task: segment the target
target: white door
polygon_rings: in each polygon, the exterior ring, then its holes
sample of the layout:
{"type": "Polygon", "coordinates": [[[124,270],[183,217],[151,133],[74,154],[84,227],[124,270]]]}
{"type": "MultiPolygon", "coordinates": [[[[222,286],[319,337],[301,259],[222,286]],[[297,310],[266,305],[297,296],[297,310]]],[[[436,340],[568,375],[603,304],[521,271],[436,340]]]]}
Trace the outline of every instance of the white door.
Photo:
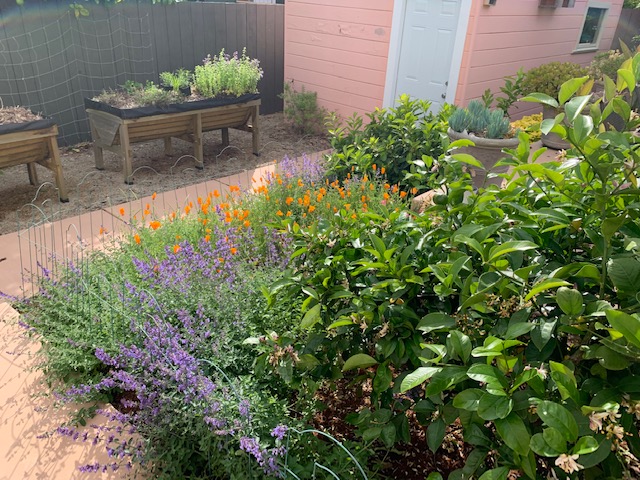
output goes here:
{"type": "Polygon", "coordinates": [[[408,94],[412,97],[432,101],[432,111],[438,111],[447,98],[447,92],[456,38],[456,31],[460,17],[462,0],[406,0],[399,52],[394,99],[394,104],[401,94],[408,94]]]}

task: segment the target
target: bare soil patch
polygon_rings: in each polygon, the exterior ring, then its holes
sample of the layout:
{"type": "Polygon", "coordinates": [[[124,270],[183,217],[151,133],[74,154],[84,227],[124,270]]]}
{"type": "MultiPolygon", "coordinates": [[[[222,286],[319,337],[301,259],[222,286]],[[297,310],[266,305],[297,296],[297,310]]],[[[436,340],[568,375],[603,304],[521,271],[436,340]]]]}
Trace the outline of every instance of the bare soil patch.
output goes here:
{"type": "Polygon", "coordinates": [[[197,170],[192,155],[192,145],[173,139],[173,154],[165,157],[163,141],[159,140],[133,145],[134,185],[125,185],[120,157],[105,150],[105,170],[99,171],[95,166],[91,142],[61,149],[63,172],[69,195],[69,203],[59,203],[51,172],[37,165],[41,188],[29,184],[26,167],[22,165],[0,170],[0,235],[26,228],[29,224],[51,219],[56,220],[115,205],[134,199],[221,177],[252,170],[258,166],[279,161],[286,155],[291,157],[324,150],[330,147],[328,140],[323,136],[301,135],[285,123],[282,113],[260,116],[261,142],[261,156],[252,155],[252,133],[230,130],[230,146],[223,149],[220,131],[204,133],[204,170],[197,170]]]}

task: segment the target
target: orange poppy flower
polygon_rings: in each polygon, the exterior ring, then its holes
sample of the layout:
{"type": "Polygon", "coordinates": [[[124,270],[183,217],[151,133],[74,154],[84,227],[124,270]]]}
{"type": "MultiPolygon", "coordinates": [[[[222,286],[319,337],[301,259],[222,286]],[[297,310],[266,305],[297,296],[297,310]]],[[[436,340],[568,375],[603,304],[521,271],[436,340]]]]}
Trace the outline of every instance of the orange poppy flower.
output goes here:
{"type": "Polygon", "coordinates": [[[213,196],[216,198],[220,197],[220,194],[218,190],[214,190],[213,192],[213,196]]]}
{"type": "Polygon", "coordinates": [[[240,190],[240,188],[239,187],[235,185],[231,185],[229,188],[230,192],[239,192],[240,190]]]}
{"type": "Polygon", "coordinates": [[[141,243],[141,239],[139,235],[137,234],[134,235],[134,242],[135,240],[136,244],[140,244],[141,243]]]}
{"type": "Polygon", "coordinates": [[[383,197],[386,201],[387,200],[390,198],[390,195],[386,192],[384,192],[383,197]]]}
{"type": "Polygon", "coordinates": [[[157,193],[155,192],[153,192],[152,197],[151,196],[152,200],[155,200],[157,196],[157,193]]]}
{"type": "Polygon", "coordinates": [[[120,208],[119,211],[120,215],[123,216],[125,215],[125,210],[124,208],[120,208]]]}
{"type": "Polygon", "coordinates": [[[377,165],[374,163],[373,165],[372,163],[372,167],[375,172],[377,169],[377,165]]]}
{"type": "Polygon", "coordinates": [[[309,213],[312,213],[316,208],[316,207],[312,205],[311,204],[308,208],[309,213]]]}
{"type": "Polygon", "coordinates": [[[179,247],[181,246],[176,244],[175,246],[174,244],[173,250],[174,254],[175,254],[179,252],[181,247],[179,247]]]}
{"type": "Polygon", "coordinates": [[[211,236],[209,235],[205,235],[206,236],[204,238],[205,242],[209,243],[211,238],[211,236]]]}
{"type": "Polygon", "coordinates": [[[407,193],[406,191],[401,191],[400,193],[400,197],[402,198],[406,197],[407,193]]]}
{"type": "Polygon", "coordinates": [[[157,230],[161,225],[161,222],[157,221],[154,220],[149,223],[149,225],[153,230],[157,230]]]}
{"type": "Polygon", "coordinates": [[[238,252],[237,248],[233,247],[230,250],[231,254],[233,255],[237,254],[237,250],[238,252]]]}
{"type": "Polygon", "coordinates": [[[279,209],[276,213],[277,216],[284,216],[284,213],[280,210],[279,209]]]}
{"type": "Polygon", "coordinates": [[[285,202],[286,202],[287,205],[289,205],[295,200],[291,197],[287,197],[285,202]]]}
{"type": "Polygon", "coordinates": [[[386,171],[385,167],[381,167],[381,173],[383,176],[386,172],[386,171]]]}
{"type": "Polygon", "coordinates": [[[247,229],[250,225],[250,221],[246,220],[245,220],[243,224],[247,229]]]}

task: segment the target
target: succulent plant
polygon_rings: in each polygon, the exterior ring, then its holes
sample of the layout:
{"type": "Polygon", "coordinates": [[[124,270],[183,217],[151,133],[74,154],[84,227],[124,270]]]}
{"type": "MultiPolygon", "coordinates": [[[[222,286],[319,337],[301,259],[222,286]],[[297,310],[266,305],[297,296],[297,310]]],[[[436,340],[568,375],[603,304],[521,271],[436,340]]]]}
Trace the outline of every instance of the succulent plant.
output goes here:
{"type": "Polygon", "coordinates": [[[497,109],[489,112],[489,119],[488,123],[486,127],[486,137],[492,139],[497,139],[504,138],[510,130],[510,123],[508,118],[501,109],[497,109]]]}
{"type": "Polygon", "coordinates": [[[495,139],[505,138],[510,130],[510,123],[508,118],[501,109],[490,110],[480,100],[472,100],[466,108],[459,108],[449,117],[449,127],[456,132],[461,132],[466,131],[483,137],[495,139]]]}
{"type": "Polygon", "coordinates": [[[572,62],[550,62],[531,69],[526,72],[522,84],[522,89],[525,94],[534,93],[542,93],[554,98],[556,98],[561,85],[565,82],[573,78],[586,76],[589,73],[587,68],[572,62]]]}

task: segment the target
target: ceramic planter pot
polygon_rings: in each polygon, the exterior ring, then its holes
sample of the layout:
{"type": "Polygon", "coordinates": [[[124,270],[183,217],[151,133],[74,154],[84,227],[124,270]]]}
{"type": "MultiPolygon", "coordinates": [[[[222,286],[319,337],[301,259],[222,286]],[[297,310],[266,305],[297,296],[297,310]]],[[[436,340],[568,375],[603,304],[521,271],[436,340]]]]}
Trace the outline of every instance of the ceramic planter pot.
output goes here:
{"type": "Polygon", "coordinates": [[[478,160],[484,166],[485,170],[471,167],[471,172],[473,179],[474,186],[478,188],[493,184],[500,186],[503,180],[501,177],[487,178],[487,173],[506,173],[508,170],[508,166],[495,167],[495,163],[506,156],[501,151],[506,148],[516,148],[520,142],[517,138],[503,139],[490,139],[479,137],[466,132],[456,132],[449,128],[448,135],[452,141],[456,140],[465,139],[473,141],[475,146],[463,147],[456,150],[457,152],[469,154],[478,160]]]}

